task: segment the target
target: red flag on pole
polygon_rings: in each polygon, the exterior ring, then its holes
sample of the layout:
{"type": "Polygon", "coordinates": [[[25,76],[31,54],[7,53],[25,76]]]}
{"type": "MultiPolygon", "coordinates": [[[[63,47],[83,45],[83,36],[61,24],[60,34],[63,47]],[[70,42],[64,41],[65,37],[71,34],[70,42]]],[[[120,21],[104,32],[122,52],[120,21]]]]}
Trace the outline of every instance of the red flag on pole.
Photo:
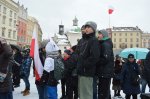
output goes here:
{"type": "Polygon", "coordinates": [[[34,27],[34,29],[31,43],[30,50],[30,55],[33,59],[35,67],[35,74],[36,80],[40,80],[41,77],[43,72],[43,66],[40,59],[39,54],[38,37],[37,39],[38,35],[37,37],[36,27],[34,27]]]}
{"type": "Polygon", "coordinates": [[[109,6],[108,13],[108,14],[112,14],[114,10],[115,9],[111,6],[109,6]]]}

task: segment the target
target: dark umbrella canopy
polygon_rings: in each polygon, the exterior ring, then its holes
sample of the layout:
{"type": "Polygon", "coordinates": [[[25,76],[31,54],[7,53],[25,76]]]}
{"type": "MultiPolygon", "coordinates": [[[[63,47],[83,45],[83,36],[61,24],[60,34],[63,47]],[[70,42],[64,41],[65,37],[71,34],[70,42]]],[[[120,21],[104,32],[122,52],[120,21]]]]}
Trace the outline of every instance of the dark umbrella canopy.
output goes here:
{"type": "Polygon", "coordinates": [[[12,49],[16,49],[17,51],[21,51],[21,49],[18,45],[12,44],[10,44],[10,45],[12,49]]]}

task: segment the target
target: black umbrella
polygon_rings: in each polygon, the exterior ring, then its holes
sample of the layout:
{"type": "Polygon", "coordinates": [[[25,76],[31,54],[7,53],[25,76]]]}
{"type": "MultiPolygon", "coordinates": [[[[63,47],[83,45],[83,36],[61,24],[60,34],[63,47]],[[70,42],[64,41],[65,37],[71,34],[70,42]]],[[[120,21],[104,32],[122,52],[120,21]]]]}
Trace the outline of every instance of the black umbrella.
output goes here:
{"type": "Polygon", "coordinates": [[[12,44],[10,44],[10,45],[12,49],[16,49],[17,51],[21,51],[21,49],[18,45],[12,44]]]}

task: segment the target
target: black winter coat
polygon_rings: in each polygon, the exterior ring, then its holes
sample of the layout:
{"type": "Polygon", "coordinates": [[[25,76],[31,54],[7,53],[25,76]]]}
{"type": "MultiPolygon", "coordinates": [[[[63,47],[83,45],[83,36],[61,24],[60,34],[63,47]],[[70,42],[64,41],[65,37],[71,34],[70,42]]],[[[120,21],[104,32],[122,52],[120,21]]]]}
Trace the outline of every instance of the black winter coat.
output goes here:
{"type": "Polygon", "coordinates": [[[101,54],[100,55],[99,60],[96,67],[97,67],[96,71],[97,69],[97,75],[100,77],[109,78],[113,77],[114,69],[114,59],[113,48],[113,44],[111,40],[112,39],[106,39],[108,40],[99,41],[99,50],[101,54]]]}
{"type": "Polygon", "coordinates": [[[10,46],[6,44],[7,45],[3,45],[4,50],[2,51],[4,52],[0,53],[0,72],[5,73],[7,73],[7,75],[5,79],[4,78],[4,82],[0,82],[0,93],[7,92],[11,92],[12,90],[12,77],[11,79],[12,73],[12,64],[13,66],[12,61],[13,58],[11,58],[12,54],[12,50],[10,46]]]}
{"type": "Polygon", "coordinates": [[[149,87],[150,85],[150,51],[149,51],[144,62],[144,67],[143,74],[144,78],[147,80],[149,87]]]}
{"type": "Polygon", "coordinates": [[[95,36],[95,33],[91,33],[93,34],[86,35],[86,37],[81,39],[78,44],[78,49],[77,47],[79,57],[78,55],[77,70],[78,75],[83,76],[91,77],[95,76],[96,70],[96,64],[98,60],[100,54],[99,49],[98,45],[99,47],[98,41],[95,36]]]}

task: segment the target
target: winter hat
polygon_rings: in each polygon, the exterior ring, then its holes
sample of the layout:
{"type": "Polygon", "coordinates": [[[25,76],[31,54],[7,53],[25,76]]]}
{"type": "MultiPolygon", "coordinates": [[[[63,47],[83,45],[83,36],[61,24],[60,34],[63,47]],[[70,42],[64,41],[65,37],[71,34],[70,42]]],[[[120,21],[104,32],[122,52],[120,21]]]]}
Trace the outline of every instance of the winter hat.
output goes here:
{"type": "Polygon", "coordinates": [[[75,45],[70,48],[74,51],[75,51],[77,46],[78,45],[75,45]]]}
{"type": "Polygon", "coordinates": [[[98,33],[103,35],[103,38],[108,37],[109,37],[109,36],[108,32],[104,29],[103,29],[99,31],[98,32],[98,33]]]}
{"type": "Polygon", "coordinates": [[[63,52],[69,55],[71,55],[71,51],[70,50],[66,50],[63,52]]]}
{"type": "Polygon", "coordinates": [[[42,41],[40,45],[40,48],[45,48],[48,42],[50,42],[50,39],[46,39],[42,41]]]}
{"type": "Polygon", "coordinates": [[[133,54],[129,54],[128,57],[129,58],[134,58],[134,55],[133,54]]]}
{"type": "Polygon", "coordinates": [[[48,42],[45,48],[46,52],[46,53],[50,53],[54,51],[58,51],[59,49],[57,45],[56,46],[55,42],[49,41],[51,42],[48,42]]]}
{"type": "Polygon", "coordinates": [[[94,31],[95,32],[96,32],[97,26],[97,24],[95,22],[89,21],[87,22],[86,22],[84,26],[87,27],[85,26],[90,26],[94,31]]]}

